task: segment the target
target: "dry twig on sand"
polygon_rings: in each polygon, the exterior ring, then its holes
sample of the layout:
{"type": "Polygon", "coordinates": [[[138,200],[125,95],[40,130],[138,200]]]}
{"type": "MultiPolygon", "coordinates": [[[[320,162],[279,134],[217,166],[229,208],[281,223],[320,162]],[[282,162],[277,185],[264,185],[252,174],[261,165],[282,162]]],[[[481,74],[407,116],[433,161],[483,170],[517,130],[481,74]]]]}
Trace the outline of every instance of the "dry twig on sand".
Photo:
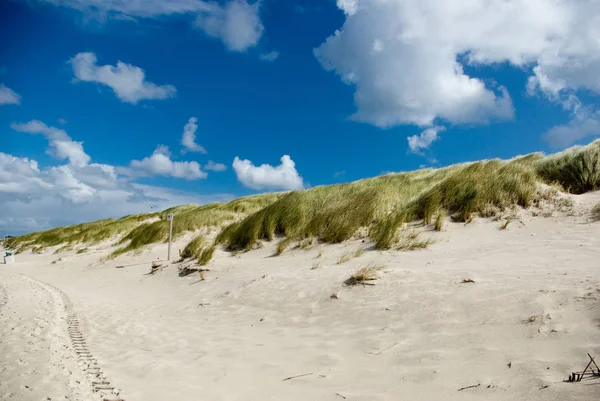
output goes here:
{"type": "Polygon", "coordinates": [[[476,385],[467,386],[459,389],[457,390],[460,391],[467,389],[479,387],[482,384],[480,383],[476,385]]]}
{"type": "Polygon", "coordinates": [[[284,379],[283,380],[283,381],[287,381],[293,379],[306,376],[314,374],[312,373],[306,373],[304,374],[293,376],[288,377],[284,379]]]}

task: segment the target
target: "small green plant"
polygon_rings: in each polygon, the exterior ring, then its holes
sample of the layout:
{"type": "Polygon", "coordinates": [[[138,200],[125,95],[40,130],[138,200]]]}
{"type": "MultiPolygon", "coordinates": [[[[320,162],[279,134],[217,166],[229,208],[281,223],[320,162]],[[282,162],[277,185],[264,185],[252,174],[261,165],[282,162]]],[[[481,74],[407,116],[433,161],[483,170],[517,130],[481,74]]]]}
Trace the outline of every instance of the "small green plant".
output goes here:
{"type": "Polygon", "coordinates": [[[276,251],[276,255],[280,255],[288,248],[292,241],[292,239],[288,237],[283,239],[278,242],[276,251]]]}
{"type": "Polygon", "coordinates": [[[350,253],[346,253],[342,255],[338,259],[336,263],[338,265],[345,263],[352,259],[352,255],[350,253]]]}
{"type": "Polygon", "coordinates": [[[82,248],[76,251],[76,254],[82,254],[87,252],[88,250],[87,246],[86,248],[82,248]]]}
{"type": "Polygon", "coordinates": [[[378,272],[385,267],[384,266],[376,265],[370,265],[360,269],[343,283],[349,286],[359,285],[374,285],[368,282],[373,281],[378,279],[378,272]]]}
{"type": "Polygon", "coordinates": [[[356,251],[352,252],[348,252],[344,254],[340,257],[336,263],[337,264],[339,265],[345,263],[354,258],[358,258],[364,254],[366,250],[362,249],[357,249],[356,251]]]}
{"type": "Polygon", "coordinates": [[[500,229],[502,230],[506,230],[509,224],[510,224],[512,220],[509,216],[509,218],[506,218],[505,222],[501,225],[500,229]]]}
{"type": "Polygon", "coordinates": [[[318,254],[317,257],[318,258],[322,257],[324,252],[323,249],[320,249],[318,254]]]}
{"type": "Polygon", "coordinates": [[[393,247],[393,249],[401,251],[408,251],[421,249],[425,249],[433,242],[429,239],[421,241],[422,240],[418,240],[419,232],[415,230],[413,230],[401,236],[393,247]]]}
{"type": "Polygon", "coordinates": [[[442,231],[444,222],[445,214],[444,212],[440,211],[436,216],[434,227],[435,231],[442,231]]]}
{"type": "Polygon", "coordinates": [[[395,249],[401,251],[409,251],[422,249],[426,249],[430,245],[432,241],[430,240],[421,241],[414,239],[415,240],[407,239],[406,240],[402,240],[396,245],[395,249]]]}

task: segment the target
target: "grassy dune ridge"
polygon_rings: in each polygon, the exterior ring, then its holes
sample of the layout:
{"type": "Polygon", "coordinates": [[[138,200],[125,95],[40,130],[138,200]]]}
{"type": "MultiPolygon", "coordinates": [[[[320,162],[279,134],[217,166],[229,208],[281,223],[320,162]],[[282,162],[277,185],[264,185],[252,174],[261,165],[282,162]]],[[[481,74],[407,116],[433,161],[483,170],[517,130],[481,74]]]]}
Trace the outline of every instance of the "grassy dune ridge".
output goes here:
{"type": "Polygon", "coordinates": [[[222,228],[214,244],[207,246],[204,237],[195,237],[184,251],[185,256],[208,263],[217,244],[223,244],[228,250],[250,250],[258,240],[271,240],[278,236],[285,236],[289,241],[315,238],[328,243],[338,243],[353,237],[360,228],[366,228],[378,249],[391,249],[400,247],[399,227],[404,223],[420,219],[427,225],[440,219],[436,216],[448,214],[456,221],[469,221],[474,214],[488,216],[512,206],[527,207],[544,196],[540,190],[540,183],[556,185],[564,191],[577,194],[600,189],[600,139],[584,147],[575,147],[550,156],[536,153],[506,161],[490,160],[461,164],[439,169],[428,169],[411,172],[386,175],[345,184],[316,187],[308,190],[277,194],[266,194],[240,198],[230,202],[199,206],[191,205],[180,206],[156,213],[134,215],[115,220],[110,219],[34,233],[8,240],[7,246],[21,252],[28,249],[39,251],[47,247],[62,245],[66,248],[73,243],[92,244],[115,237],[120,237],[117,243],[119,247],[112,256],[139,249],[147,245],[167,241],[168,235],[167,214],[173,212],[177,215],[173,230],[174,237],[209,227],[222,228]]]}

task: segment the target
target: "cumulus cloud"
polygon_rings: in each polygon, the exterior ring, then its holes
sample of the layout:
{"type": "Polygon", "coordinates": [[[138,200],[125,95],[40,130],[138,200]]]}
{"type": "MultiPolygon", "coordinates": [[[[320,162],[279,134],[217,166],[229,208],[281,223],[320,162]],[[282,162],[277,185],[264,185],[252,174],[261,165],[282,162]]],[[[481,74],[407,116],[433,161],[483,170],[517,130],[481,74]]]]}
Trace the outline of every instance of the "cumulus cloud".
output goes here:
{"type": "Polygon", "coordinates": [[[199,204],[230,200],[234,197],[229,194],[217,194],[202,196],[166,188],[138,184],[118,178],[113,166],[96,164],[80,167],[70,165],[52,166],[41,170],[36,161],[25,158],[20,158],[0,152],[0,207],[3,212],[0,218],[0,234],[18,234],[55,227],[61,225],[72,224],[112,217],[121,217],[128,214],[161,210],[177,205],[192,203],[199,204]]]}
{"type": "Polygon", "coordinates": [[[249,160],[242,160],[236,156],[232,165],[238,179],[246,187],[257,190],[268,189],[298,190],[304,188],[303,180],[296,170],[294,161],[288,155],[284,155],[281,159],[281,165],[273,167],[267,164],[256,166],[249,160]]]}
{"type": "Polygon", "coordinates": [[[226,170],[227,168],[225,164],[220,163],[216,163],[211,160],[209,160],[209,161],[204,167],[205,170],[213,171],[218,172],[222,172],[226,170]]]}
{"type": "Polygon", "coordinates": [[[64,130],[49,126],[38,120],[32,120],[26,123],[12,123],[11,128],[17,131],[32,134],[42,134],[49,142],[49,148],[47,153],[60,160],[68,159],[69,163],[78,166],[86,166],[91,160],[90,156],[85,153],[83,149],[83,142],[76,142],[71,139],[64,130]]]}
{"type": "Polygon", "coordinates": [[[209,36],[221,39],[228,49],[234,51],[244,51],[251,47],[255,46],[261,38],[264,29],[259,14],[259,2],[250,5],[246,0],[232,0],[225,4],[214,9],[199,12],[194,25],[199,29],[203,31],[209,36]]]}
{"type": "Polygon", "coordinates": [[[279,58],[280,54],[279,52],[274,50],[268,53],[264,53],[260,55],[260,59],[263,61],[273,62],[279,58]]]}
{"type": "Polygon", "coordinates": [[[191,117],[188,122],[184,127],[184,131],[182,137],[181,143],[185,148],[182,152],[188,151],[201,153],[206,154],[207,152],[204,147],[196,143],[196,138],[195,134],[198,127],[197,122],[197,118],[191,117]]]}
{"type": "Polygon", "coordinates": [[[95,82],[110,87],[121,101],[136,104],[141,100],[160,99],[164,99],[172,97],[176,94],[176,88],[171,85],[158,85],[146,80],[144,70],[139,67],[119,61],[116,66],[107,65],[99,66],[98,67],[96,53],[88,52],[77,53],[70,61],[76,80],[88,82],[95,82]]]}
{"type": "Polygon", "coordinates": [[[178,162],[171,160],[171,154],[167,146],[159,145],[150,157],[146,157],[141,160],[132,160],[128,169],[123,169],[122,172],[132,176],[167,176],[189,180],[202,179],[207,177],[207,173],[201,170],[200,165],[194,161],[186,161],[178,162]]]}
{"type": "Polygon", "coordinates": [[[315,55],[325,69],[336,72],[346,83],[355,86],[356,119],[382,127],[404,124],[432,127],[440,122],[459,124],[513,119],[513,105],[504,87],[464,73],[463,65],[478,66],[507,63],[531,73],[527,88],[531,92],[538,91],[554,101],[565,97],[563,92],[584,89],[600,94],[600,44],[599,40],[600,3],[594,0],[568,1],[544,0],[475,0],[471,1],[451,0],[440,2],[436,0],[338,0],[337,5],[347,15],[344,25],[315,50],[315,55]]]}
{"type": "Polygon", "coordinates": [[[436,126],[434,127],[428,128],[423,131],[418,135],[414,135],[407,138],[410,151],[416,154],[422,155],[422,151],[429,148],[434,141],[438,140],[438,136],[439,132],[444,131],[445,128],[440,126],[436,126]]]}
{"type": "Polygon", "coordinates": [[[0,84],[0,105],[9,104],[16,104],[16,105],[20,104],[21,96],[19,95],[11,89],[7,87],[3,84],[0,84]]]}
{"type": "MultiPolygon", "coordinates": [[[[60,159],[68,159],[68,164],[40,168],[37,161],[0,152],[0,209],[3,213],[0,219],[0,233],[15,235],[37,230],[111,217],[120,217],[127,214],[154,211],[186,203],[208,203],[233,199],[231,194],[215,194],[207,196],[199,196],[166,188],[138,184],[132,181],[137,177],[160,175],[189,179],[205,178],[206,174],[196,162],[172,162],[167,146],[159,146],[153,155],[140,161],[134,160],[129,167],[125,168],[91,162],[90,158],[83,150],[82,142],[74,142],[64,130],[48,126],[36,119],[23,124],[12,123],[12,128],[25,133],[44,135],[50,143],[49,153],[60,159]]],[[[213,170],[218,172],[222,165],[213,163],[213,170]]]]}

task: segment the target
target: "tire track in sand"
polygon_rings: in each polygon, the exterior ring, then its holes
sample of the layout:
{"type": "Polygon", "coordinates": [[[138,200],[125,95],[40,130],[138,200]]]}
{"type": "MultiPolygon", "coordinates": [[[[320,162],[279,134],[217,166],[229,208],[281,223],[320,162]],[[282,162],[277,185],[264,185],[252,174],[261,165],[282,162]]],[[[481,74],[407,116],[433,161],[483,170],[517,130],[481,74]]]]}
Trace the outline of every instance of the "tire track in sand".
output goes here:
{"type": "MultiPolygon", "coordinates": [[[[114,387],[104,374],[97,361],[93,356],[79,328],[79,321],[72,309],[72,304],[67,295],[57,288],[40,280],[24,275],[19,274],[18,277],[30,283],[32,287],[47,293],[51,297],[54,308],[54,319],[51,330],[52,335],[58,344],[57,352],[62,354],[62,359],[76,359],[79,371],[75,376],[84,379],[87,389],[80,389],[83,393],[92,394],[95,399],[103,401],[125,401],[120,396],[120,391],[114,387]]],[[[82,380],[71,380],[71,384],[79,387],[83,385],[82,380]]],[[[2,295],[0,295],[0,304],[2,301],[2,295]]],[[[3,290],[5,295],[7,290],[3,290]]]]}

